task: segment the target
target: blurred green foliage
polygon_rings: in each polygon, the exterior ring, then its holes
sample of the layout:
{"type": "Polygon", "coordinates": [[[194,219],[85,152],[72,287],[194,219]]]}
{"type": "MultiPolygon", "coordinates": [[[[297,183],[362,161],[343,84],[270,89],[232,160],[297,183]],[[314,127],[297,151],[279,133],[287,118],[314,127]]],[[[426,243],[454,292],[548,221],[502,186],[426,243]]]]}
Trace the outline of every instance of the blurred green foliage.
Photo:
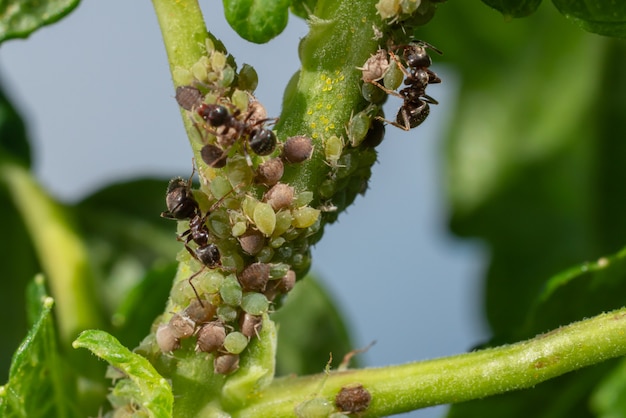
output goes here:
{"type": "MultiPolygon", "coordinates": [[[[492,345],[517,341],[626,304],[626,179],[626,43],[583,32],[571,21],[590,31],[623,38],[626,6],[608,1],[590,2],[555,0],[553,6],[535,1],[484,1],[509,17],[530,16],[524,19],[506,19],[478,2],[454,1],[441,5],[433,21],[416,35],[446,52],[436,63],[447,65],[459,76],[460,86],[455,112],[450,118],[446,150],[446,186],[451,208],[451,227],[458,235],[487,242],[491,255],[485,278],[485,312],[493,333],[492,345]]],[[[175,239],[174,224],[157,216],[164,206],[165,179],[140,179],[108,187],[64,210],[77,220],[77,227],[88,248],[96,276],[103,323],[126,347],[137,345],[163,307],[176,269],[172,262],[181,246],[175,239]]],[[[3,329],[0,345],[0,374],[9,381],[0,400],[0,412],[13,416],[85,416],[85,405],[100,405],[105,394],[106,381],[91,381],[90,400],[76,400],[75,383],[93,371],[67,369],[64,357],[73,355],[70,347],[57,347],[52,306],[41,277],[26,285],[41,267],[19,212],[0,181],[0,227],[6,239],[0,240],[1,314],[10,321],[3,329]],[[23,339],[9,368],[10,355],[23,339]]],[[[615,360],[543,383],[539,387],[454,406],[450,417],[591,417],[626,416],[626,362],[615,360]]],[[[278,369],[281,374],[318,372],[333,351],[336,361],[351,348],[346,327],[328,295],[313,282],[303,282],[275,318],[285,332],[278,343],[278,369]]],[[[290,5],[299,16],[307,16],[317,2],[225,1],[227,18],[243,37],[263,43],[280,33],[287,21],[286,12],[290,5]]],[[[6,2],[0,4],[0,40],[22,37],[70,12],[79,2],[6,2]]],[[[0,164],[30,165],[30,152],[24,124],[10,102],[0,90],[0,164]]],[[[89,347],[97,351],[100,342],[119,354],[131,356],[120,344],[94,333],[89,347]]]]}

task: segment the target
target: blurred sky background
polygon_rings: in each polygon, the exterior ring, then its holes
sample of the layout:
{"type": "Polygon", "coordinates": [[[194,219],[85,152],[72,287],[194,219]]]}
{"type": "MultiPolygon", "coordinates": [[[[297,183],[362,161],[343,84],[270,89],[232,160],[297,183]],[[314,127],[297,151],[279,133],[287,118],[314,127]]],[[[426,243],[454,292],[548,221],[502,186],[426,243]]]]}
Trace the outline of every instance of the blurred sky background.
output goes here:
{"type": "MultiPolygon", "coordinates": [[[[486,338],[487,332],[481,318],[481,281],[486,256],[480,244],[457,240],[447,232],[447,212],[443,187],[443,133],[454,106],[457,84],[454,73],[436,65],[436,54],[434,68],[444,83],[429,87],[428,93],[439,101],[424,124],[408,133],[388,126],[366,197],[360,197],[327,231],[313,252],[313,268],[333,294],[350,325],[357,348],[378,341],[361,359],[369,366],[381,366],[462,353],[486,338]]],[[[0,56],[0,79],[24,117],[31,137],[37,175],[51,193],[65,201],[75,201],[111,182],[143,176],[161,177],[187,176],[191,169],[191,153],[176,103],[157,21],[149,1],[85,1],[63,21],[39,31],[26,40],[13,40],[2,45],[0,56]]],[[[208,27],[235,56],[239,65],[247,62],[255,67],[259,75],[258,97],[267,107],[269,116],[279,115],[283,88],[299,66],[297,53],[298,41],[307,33],[306,23],[292,15],[286,31],[267,45],[254,45],[239,38],[226,23],[220,1],[202,0],[208,27]]],[[[417,411],[405,416],[425,418],[442,416],[444,406],[417,411]]],[[[393,119],[401,102],[393,97],[386,106],[387,117],[393,119]]],[[[437,46],[437,39],[426,40],[437,46]]]]}

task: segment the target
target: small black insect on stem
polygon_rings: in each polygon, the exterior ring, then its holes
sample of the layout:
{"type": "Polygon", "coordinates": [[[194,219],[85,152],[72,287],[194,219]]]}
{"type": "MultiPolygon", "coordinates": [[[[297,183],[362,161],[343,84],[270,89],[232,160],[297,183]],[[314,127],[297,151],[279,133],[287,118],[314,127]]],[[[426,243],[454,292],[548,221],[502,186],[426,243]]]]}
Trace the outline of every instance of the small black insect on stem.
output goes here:
{"type": "Polygon", "coordinates": [[[429,68],[433,63],[427,51],[428,48],[442,55],[442,52],[430,44],[423,41],[416,41],[396,48],[402,50],[402,57],[406,65],[402,63],[401,59],[393,52],[389,50],[389,55],[397,67],[404,74],[404,88],[398,92],[384,86],[375,80],[366,80],[389,94],[403,99],[403,103],[398,112],[395,121],[390,121],[380,117],[376,118],[406,131],[421,125],[430,113],[430,104],[439,104],[434,98],[426,94],[426,87],[430,84],[440,83],[441,79],[429,68]]]}
{"type": "Polygon", "coordinates": [[[196,277],[207,268],[213,269],[221,266],[221,255],[217,246],[210,241],[210,232],[206,224],[208,217],[215,207],[221,203],[224,197],[218,201],[203,215],[199,205],[191,190],[191,184],[193,175],[193,171],[191,176],[188,181],[181,178],[175,178],[170,181],[167,190],[166,199],[167,211],[162,212],[161,216],[168,219],[185,220],[189,220],[189,228],[177,236],[178,240],[182,241],[186,249],[194,259],[201,263],[203,267],[198,271],[189,277],[188,281],[193,290],[195,295],[201,306],[204,306],[202,301],[192,281],[196,277]],[[196,245],[195,251],[189,244],[193,241],[196,245]]]}

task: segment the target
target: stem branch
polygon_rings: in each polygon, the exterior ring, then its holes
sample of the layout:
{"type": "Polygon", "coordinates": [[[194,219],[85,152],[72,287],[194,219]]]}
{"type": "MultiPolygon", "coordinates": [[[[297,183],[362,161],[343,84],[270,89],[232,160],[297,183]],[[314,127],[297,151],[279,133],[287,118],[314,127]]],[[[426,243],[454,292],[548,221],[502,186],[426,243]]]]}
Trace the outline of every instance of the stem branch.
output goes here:
{"type": "Polygon", "coordinates": [[[440,404],[455,403],[481,398],[514,390],[529,388],[547,380],[575,370],[626,354],[626,307],[547,332],[525,342],[444,358],[395,366],[340,372],[304,377],[288,377],[276,379],[258,400],[239,412],[238,417],[271,417],[293,416],[295,407],[314,398],[322,398],[331,403],[341,388],[351,384],[362,384],[372,395],[371,404],[363,416],[385,416],[440,404]]]}

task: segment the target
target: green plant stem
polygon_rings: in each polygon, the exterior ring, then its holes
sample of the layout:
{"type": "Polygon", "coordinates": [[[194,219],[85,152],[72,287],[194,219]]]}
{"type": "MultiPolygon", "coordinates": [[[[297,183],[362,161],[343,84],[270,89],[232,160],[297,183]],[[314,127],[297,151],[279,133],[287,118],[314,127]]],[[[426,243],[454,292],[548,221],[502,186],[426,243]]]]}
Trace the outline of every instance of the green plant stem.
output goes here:
{"type": "Polygon", "coordinates": [[[322,0],[317,3],[314,16],[309,22],[310,32],[302,41],[299,48],[302,66],[296,83],[286,91],[282,112],[277,127],[280,136],[308,135],[314,140],[315,150],[312,159],[301,165],[287,167],[282,181],[295,187],[299,190],[316,190],[326,178],[329,171],[324,152],[324,140],[333,135],[345,138],[346,126],[351,116],[363,107],[365,102],[361,94],[361,72],[356,68],[363,65],[370,55],[375,52],[382,40],[374,39],[374,25],[381,30],[383,25],[376,13],[375,0],[351,1],[322,0]]]}
{"type": "Polygon", "coordinates": [[[166,50],[171,73],[174,74],[176,68],[190,68],[202,56],[206,54],[204,45],[208,35],[199,5],[197,0],[153,0],[153,6],[157,16],[166,50]]]}
{"type": "Polygon", "coordinates": [[[1,167],[1,177],[9,189],[15,203],[23,217],[51,287],[51,293],[56,301],[55,308],[62,346],[68,346],[83,329],[102,327],[97,304],[92,303],[96,299],[92,287],[93,281],[86,248],[70,223],[64,210],[45,193],[26,168],[16,163],[4,162],[1,167]]]}
{"type": "Polygon", "coordinates": [[[274,417],[293,416],[295,406],[315,398],[322,398],[332,403],[335,396],[343,386],[357,383],[362,385],[372,394],[372,401],[367,411],[362,416],[384,416],[440,404],[461,402],[534,386],[544,381],[578,369],[626,354],[626,307],[547,332],[525,342],[439,359],[396,366],[340,372],[306,377],[289,377],[276,379],[263,394],[245,408],[237,413],[236,417],[274,417]]]}
{"type": "MultiPolygon", "coordinates": [[[[188,69],[204,55],[206,55],[205,42],[209,36],[200,7],[197,0],[153,0],[153,5],[159,24],[167,55],[174,86],[178,87],[182,84],[175,76],[177,69],[188,69]]],[[[181,114],[185,128],[190,139],[190,143],[196,154],[196,158],[200,161],[197,141],[191,141],[196,130],[184,111],[181,107],[181,114]]]]}

